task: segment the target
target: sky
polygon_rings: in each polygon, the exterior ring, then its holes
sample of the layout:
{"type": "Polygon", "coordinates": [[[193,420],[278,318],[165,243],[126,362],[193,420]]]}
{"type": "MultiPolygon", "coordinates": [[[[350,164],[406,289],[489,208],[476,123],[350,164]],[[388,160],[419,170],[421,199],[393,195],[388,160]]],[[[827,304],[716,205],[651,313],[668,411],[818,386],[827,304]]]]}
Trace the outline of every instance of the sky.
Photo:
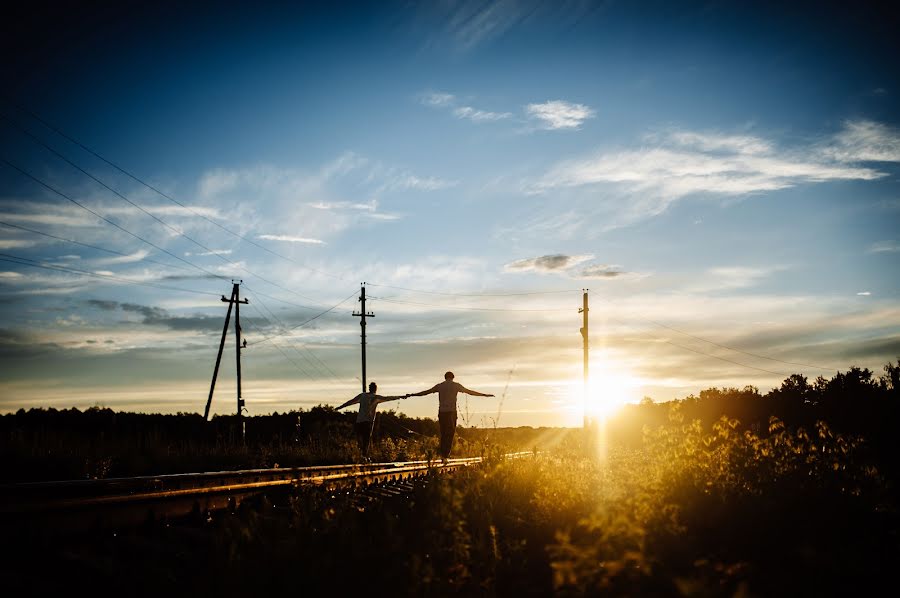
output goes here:
{"type": "MultiPolygon", "coordinates": [[[[31,2],[3,20],[0,107],[0,413],[38,407],[203,413],[233,284],[241,280],[242,395],[250,415],[341,403],[361,390],[359,287],[366,282],[367,377],[387,396],[429,389],[450,369],[461,384],[496,397],[459,399],[464,426],[579,425],[585,408],[582,380],[582,292],[588,288],[591,377],[588,410],[642,400],[669,401],[707,388],[753,385],[766,392],[792,373],[829,377],[854,365],[876,371],[900,356],[900,31],[898,14],[885,3],[601,2],[492,1],[265,4],[260,6],[162,3],[138,8],[115,4],[80,7],[31,2]]],[[[231,321],[210,412],[234,414],[236,402],[235,337],[231,321]]],[[[413,417],[435,417],[436,394],[390,405],[413,417]]]]}

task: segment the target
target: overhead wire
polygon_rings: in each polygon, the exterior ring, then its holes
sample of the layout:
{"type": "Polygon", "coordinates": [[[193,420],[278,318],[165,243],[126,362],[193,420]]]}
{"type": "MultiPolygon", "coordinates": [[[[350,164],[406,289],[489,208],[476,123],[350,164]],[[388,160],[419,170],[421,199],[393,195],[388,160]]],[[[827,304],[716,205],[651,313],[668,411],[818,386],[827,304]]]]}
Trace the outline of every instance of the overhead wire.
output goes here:
{"type": "MultiPolygon", "coordinates": [[[[132,257],[132,254],[126,253],[103,247],[89,244],[51,234],[0,220],[0,225],[18,229],[57,240],[96,250],[124,257],[132,257]]],[[[145,256],[135,261],[143,261],[178,269],[189,270],[184,266],[157,261],[145,256]]]]}
{"type": "Polygon", "coordinates": [[[233,267],[241,270],[277,288],[314,302],[316,301],[268,279],[229,259],[188,235],[182,230],[170,224],[147,210],[139,204],[129,198],[74,162],[13,120],[0,112],[0,117],[19,131],[31,139],[31,140],[97,183],[115,195],[176,234],[184,238],[202,249],[206,252],[217,257],[233,267]]]}
{"type": "Polygon", "coordinates": [[[177,255],[168,250],[157,245],[100,214],[23,169],[15,165],[4,157],[0,156],[0,161],[10,167],[37,183],[81,208],[125,233],[158,250],[190,266],[214,277],[219,279],[228,280],[225,276],[212,272],[177,255]]]}
{"type": "Polygon", "coordinates": [[[569,311],[571,308],[536,308],[532,309],[526,308],[483,308],[471,306],[456,306],[435,304],[420,302],[407,301],[375,296],[370,296],[370,298],[390,303],[432,307],[450,310],[473,311],[502,312],[558,312],[569,311]]]}
{"type": "MultiPolygon", "coordinates": [[[[793,365],[826,371],[834,369],[801,362],[796,362],[784,360],[742,350],[738,348],[722,344],[700,336],[689,333],[672,326],[647,318],[632,315],[635,319],[660,327],[667,329],[690,338],[710,344],[720,348],[743,354],[752,357],[763,359],[780,363],[787,365],[793,365]]],[[[610,305],[614,305],[612,302],[601,297],[597,297],[597,299],[610,305]]],[[[616,318],[611,318],[621,323],[625,323],[623,320],[616,318]]]]}
{"type": "Polygon", "coordinates": [[[287,330],[281,333],[270,335],[260,340],[253,343],[248,343],[248,345],[257,345],[291,332],[312,322],[329,313],[356,295],[356,290],[353,293],[338,303],[298,324],[291,327],[287,330]]]}
{"type": "Polygon", "coordinates": [[[8,102],[49,129],[133,180],[153,191],[162,197],[187,210],[224,231],[270,254],[293,263],[313,272],[341,280],[346,280],[345,278],[331,273],[308,266],[268,248],[206,216],[198,212],[129,171],[108,159],[47,121],[32,111],[7,98],[8,102]]]}
{"type": "MultiPolygon", "coordinates": [[[[275,327],[271,320],[262,313],[256,306],[256,302],[268,313],[278,326],[285,330],[287,329],[287,325],[267,306],[257,297],[253,297],[259,293],[244,285],[245,288],[254,299],[255,303],[250,303],[271,326],[275,327]]],[[[340,382],[335,372],[316,357],[316,359],[325,369],[321,368],[298,350],[294,344],[287,345],[307,361],[320,377],[327,378],[334,382],[340,382]]],[[[315,354],[303,344],[302,347],[311,355],[315,358],[315,354]]]]}
{"type": "MultiPolygon", "coordinates": [[[[114,163],[62,131],[31,111],[13,103],[18,108],[51,130],[117,170],[160,195],[230,234],[271,254],[313,271],[343,280],[343,277],[309,267],[274,251],[222,225],[182,203],[114,163]]],[[[233,266],[237,267],[267,283],[305,299],[309,298],[269,280],[222,256],[146,210],[64,156],[7,116],[0,114],[7,121],[37,143],[87,176],[168,228],[233,266]]],[[[170,252],[131,232],[73,199],[3,158],[4,163],[108,223],[174,258],[220,279],[226,279],[170,252]]],[[[457,293],[426,290],[368,282],[370,286],[396,289],[414,293],[467,297],[500,297],[568,293],[576,290],[515,292],[507,293],[457,293]]],[[[691,334],[660,322],[639,317],[639,319],[688,337],[749,356],[781,363],[823,370],[833,369],[805,363],[788,361],[746,351],[691,334]]],[[[414,305],[452,310],[498,312],[518,311],[523,312],[537,312],[568,311],[560,308],[527,309],[507,308],[490,308],[442,305],[372,296],[371,298],[391,303],[414,305]]],[[[778,375],[783,373],[743,364],[668,341],[664,341],[671,345],[738,365],[778,375]]],[[[338,306],[334,306],[293,328],[304,325],[331,311],[338,306]]],[[[264,342],[279,335],[274,335],[257,342],[264,342]]],[[[290,303],[276,297],[267,296],[275,300],[290,303]]],[[[312,309],[298,304],[291,304],[304,308],[312,309]]],[[[125,282],[136,283],[121,278],[125,282]]]]}
{"type": "Polygon", "coordinates": [[[100,279],[113,281],[142,286],[199,294],[214,296],[219,298],[219,293],[210,292],[171,286],[147,281],[140,281],[103,273],[85,271],[79,269],[52,264],[38,260],[33,260],[26,258],[5,253],[0,253],[0,261],[50,270],[63,272],[100,279]]]}
{"type": "MultiPolygon", "coordinates": [[[[347,280],[347,278],[322,270],[313,268],[290,257],[277,252],[229,228],[201,213],[147,182],[127,169],[114,162],[75,138],[33,111],[23,106],[7,96],[6,101],[17,109],[26,114],[50,130],[116,170],[164,198],[190,212],[235,237],[275,256],[290,262],[310,271],[340,280],[347,280]]],[[[578,290],[538,291],[531,291],[507,293],[462,293],[440,292],[376,283],[365,283],[374,286],[402,290],[415,293],[472,297],[497,297],[552,294],[575,292],[578,290]]]]}

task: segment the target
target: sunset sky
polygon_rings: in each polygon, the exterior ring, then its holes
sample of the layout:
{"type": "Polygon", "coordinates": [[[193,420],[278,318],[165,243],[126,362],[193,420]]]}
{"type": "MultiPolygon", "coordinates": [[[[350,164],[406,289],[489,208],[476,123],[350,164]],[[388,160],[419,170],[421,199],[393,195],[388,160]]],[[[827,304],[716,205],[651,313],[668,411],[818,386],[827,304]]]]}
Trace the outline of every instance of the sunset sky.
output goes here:
{"type": "MultiPolygon", "coordinates": [[[[243,393],[250,415],[342,403],[360,390],[359,289],[368,282],[368,377],[384,395],[423,391],[453,369],[459,383],[497,397],[469,399],[464,421],[477,425],[573,425],[581,421],[581,289],[590,288],[591,365],[598,400],[671,400],[713,386],[758,386],[764,393],[792,373],[828,377],[855,364],[877,371],[900,356],[900,38],[897,15],[867,3],[803,4],[626,2],[536,2],[532,1],[323,3],[300,8],[203,5],[136,8],[32,8],[3,23],[0,130],[0,413],[31,407],[106,407],[147,412],[204,411],[232,279],[243,280],[243,393]]],[[[234,340],[230,329],[212,411],[231,414],[235,408],[234,340]]],[[[438,401],[431,395],[397,405],[407,415],[435,417],[438,401]]]]}

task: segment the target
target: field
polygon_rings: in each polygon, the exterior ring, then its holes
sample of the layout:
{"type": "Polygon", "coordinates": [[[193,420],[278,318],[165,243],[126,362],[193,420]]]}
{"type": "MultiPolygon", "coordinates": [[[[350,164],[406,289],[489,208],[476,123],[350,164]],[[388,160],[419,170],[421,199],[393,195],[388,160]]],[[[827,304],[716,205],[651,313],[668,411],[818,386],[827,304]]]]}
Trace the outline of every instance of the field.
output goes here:
{"type": "MultiPolygon", "coordinates": [[[[461,430],[457,454],[481,454],[485,465],[449,475],[435,473],[404,496],[366,500],[355,494],[305,489],[273,501],[262,500],[207,519],[82,538],[33,537],[13,545],[2,566],[17,593],[51,593],[94,583],[136,594],[204,592],[229,595],[291,591],[314,595],[372,592],[405,595],[641,595],[735,596],[867,595],[879,584],[892,584],[898,559],[896,465],[890,446],[897,413],[897,393],[887,382],[864,376],[858,389],[841,373],[842,391],[811,385],[799,402],[788,398],[791,384],[762,397],[753,389],[715,389],[669,404],[643,403],[590,430],[533,429],[461,430]],[[533,456],[507,461],[504,452],[536,448],[533,456]]],[[[60,413],[31,412],[32,419],[45,419],[42,436],[24,432],[27,413],[5,416],[6,458],[58,471],[81,464],[81,475],[140,473],[148,467],[187,471],[199,464],[233,467],[287,465],[355,458],[347,416],[321,408],[298,415],[269,416],[269,424],[293,422],[294,432],[263,443],[263,419],[244,446],[223,439],[227,419],[198,434],[189,416],[157,416],[186,424],[180,435],[163,418],[156,422],[134,447],[125,436],[100,434],[102,418],[119,417],[113,429],[128,430],[129,414],[67,413],[65,417],[94,418],[93,443],[62,439],[70,454],[56,460],[36,451],[59,431],[47,423],[60,413]],[[96,460],[114,445],[123,459],[108,453],[105,471],[96,460]],[[89,455],[87,467],[72,455],[89,455]]],[[[433,422],[385,414],[378,441],[378,456],[389,459],[434,455],[433,422]]]]}

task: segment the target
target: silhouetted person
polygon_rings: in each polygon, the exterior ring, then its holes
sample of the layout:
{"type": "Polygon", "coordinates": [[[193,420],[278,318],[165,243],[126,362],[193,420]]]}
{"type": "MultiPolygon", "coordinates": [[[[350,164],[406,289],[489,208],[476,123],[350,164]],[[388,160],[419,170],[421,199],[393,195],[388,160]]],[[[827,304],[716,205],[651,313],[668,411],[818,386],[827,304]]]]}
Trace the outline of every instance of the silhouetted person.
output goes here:
{"type": "Polygon", "coordinates": [[[364,460],[369,461],[368,452],[374,425],[377,405],[383,402],[407,398],[403,396],[390,396],[384,397],[376,394],[377,384],[372,381],[369,385],[369,391],[359,394],[336,408],[337,410],[358,403],[359,409],[356,422],[354,426],[357,441],[364,460]]]}
{"type": "Polygon", "coordinates": [[[440,450],[443,462],[446,463],[451,451],[457,424],[457,395],[461,392],[472,396],[493,397],[494,395],[471,390],[453,381],[455,375],[449,371],[444,374],[445,380],[431,388],[417,393],[412,393],[406,396],[422,396],[437,392],[439,396],[439,405],[438,416],[441,436],[440,443],[440,450]]]}

